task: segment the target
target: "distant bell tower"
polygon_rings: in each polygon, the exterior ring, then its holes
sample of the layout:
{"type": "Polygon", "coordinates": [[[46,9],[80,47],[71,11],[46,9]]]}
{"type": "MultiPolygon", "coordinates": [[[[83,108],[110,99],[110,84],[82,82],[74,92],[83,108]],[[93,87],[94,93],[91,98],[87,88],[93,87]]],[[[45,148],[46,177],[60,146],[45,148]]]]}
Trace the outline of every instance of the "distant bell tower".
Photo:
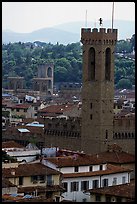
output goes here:
{"type": "Polygon", "coordinates": [[[90,28],[81,28],[81,41],[83,45],[83,73],[82,96],[82,120],[81,149],[86,153],[97,153],[106,150],[107,146],[112,143],[113,137],[113,119],[114,115],[113,111],[114,91],[114,51],[117,40],[117,29],[110,29],[100,28],[99,31],[96,27],[91,30],[90,28]]]}

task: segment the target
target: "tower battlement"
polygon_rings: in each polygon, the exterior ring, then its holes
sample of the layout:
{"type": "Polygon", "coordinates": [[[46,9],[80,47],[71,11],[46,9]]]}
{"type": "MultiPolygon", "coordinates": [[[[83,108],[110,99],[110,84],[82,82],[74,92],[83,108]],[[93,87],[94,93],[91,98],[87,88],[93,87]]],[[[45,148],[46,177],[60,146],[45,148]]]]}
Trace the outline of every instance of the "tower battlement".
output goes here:
{"type": "Polygon", "coordinates": [[[93,28],[91,32],[91,28],[82,28],[81,31],[81,40],[82,44],[106,44],[110,43],[108,44],[114,44],[115,46],[117,39],[117,29],[112,29],[108,28],[106,31],[106,28],[102,28],[96,29],[98,28],[93,28]]]}

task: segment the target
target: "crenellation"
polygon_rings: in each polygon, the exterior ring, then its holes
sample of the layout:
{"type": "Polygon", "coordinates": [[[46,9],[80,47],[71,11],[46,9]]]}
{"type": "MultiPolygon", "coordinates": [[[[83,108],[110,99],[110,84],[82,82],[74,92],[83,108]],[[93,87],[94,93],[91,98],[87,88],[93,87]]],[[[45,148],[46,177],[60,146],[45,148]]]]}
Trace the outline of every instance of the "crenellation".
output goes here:
{"type": "Polygon", "coordinates": [[[100,28],[99,31],[101,33],[106,33],[106,29],[104,28],[100,28]]]}
{"type": "MultiPolygon", "coordinates": [[[[86,32],[84,28],[82,28],[81,31],[81,42],[84,44],[94,44],[94,42],[97,44],[99,44],[100,40],[102,41],[104,40],[111,41],[110,45],[111,43],[112,45],[112,39],[116,44],[117,38],[117,29],[113,29],[113,30],[109,28],[108,30],[107,28],[107,33],[105,28],[100,28],[98,33],[98,29],[97,28],[93,28],[91,33],[91,29],[87,28],[89,29],[86,29],[86,32]]],[[[105,43],[106,45],[106,42],[105,43]]]]}

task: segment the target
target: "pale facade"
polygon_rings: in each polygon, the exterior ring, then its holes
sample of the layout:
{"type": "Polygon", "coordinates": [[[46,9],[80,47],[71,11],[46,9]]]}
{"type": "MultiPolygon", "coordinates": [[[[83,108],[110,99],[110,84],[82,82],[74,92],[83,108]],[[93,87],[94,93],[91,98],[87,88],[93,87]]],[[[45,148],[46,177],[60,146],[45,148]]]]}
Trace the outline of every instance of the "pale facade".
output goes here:
{"type": "MultiPolygon", "coordinates": [[[[65,198],[63,199],[79,202],[90,202],[90,193],[89,193],[84,192],[88,189],[99,188],[106,186],[119,185],[119,184],[128,183],[130,182],[130,170],[115,166],[111,165],[107,165],[106,163],[102,164],[97,164],[73,166],[65,166],[61,167],[57,165],[58,164],[51,161],[47,159],[43,160],[43,164],[44,164],[53,168],[54,169],[59,170],[62,174],[63,172],[63,181],[62,179],[63,186],[66,190],[61,195],[65,198]]],[[[59,161],[60,158],[56,159],[59,161]]],[[[67,158],[66,156],[66,160],[67,162],[67,158]]],[[[73,158],[72,161],[73,163],[73,158]]]]}

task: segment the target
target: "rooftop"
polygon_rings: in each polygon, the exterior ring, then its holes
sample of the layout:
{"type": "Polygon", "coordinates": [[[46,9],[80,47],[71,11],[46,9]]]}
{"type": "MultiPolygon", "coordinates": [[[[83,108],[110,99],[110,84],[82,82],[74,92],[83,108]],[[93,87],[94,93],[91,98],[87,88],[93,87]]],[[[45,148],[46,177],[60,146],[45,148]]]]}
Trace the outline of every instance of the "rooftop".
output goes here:
{"type": "Polygon", "coordinates": [[[75,154],[71,156],[67,156],[55,157],[45,158],[45,160],[47,160],[53,163],[59,167],[66,167],[81,166],[96,164],[99,164],[106,163],[102,161],[102,159],[97,158],[97,155],[90,155],[84,154],[78,155],[80,154],[75,154]]]}
{"type": "Polygon", "coordinates": [[[23,148],[25,147],[21,145],[14,141],[8,141],[6,142],[2,142],[2,148],[23,148]]]}
{"type": "Polygon", "coordinates": [[[135,197],[135,180],[131,180],[131,182],[126,184],[117,185],[113,186],[105,187],[94,189],[90,189],[85,192],[90,192],[91,194],[95,193],[98,194],[107,195],[111,195],[120,197],[124,197],[130,199],[134,199],[135,197]]]}
{"type": "Polygon", "coordinates": [[[12,178],[20,176],[24,176],[25,178],[25,176],[29,177],[27,176],[42,175],[54,175],[61,174],[60,172],[52,169],[40,163],[33,163],[29,164],[21,164],[16,168],[3,168],[2,171],[2,175],[6,178],[12,178]]]}
{"type": "Polygon", "coordinates": [[[133,170],[122,167],[116,166],[109,164],[107,164],[107,169],[105,170],[94,171],[88,172],[70,173],[67,173],[63,174],[63,177],[66,178],[72,178],[85,177],[98,176],[111,174],[118,173],[126,172],[130,172],[133,170]]]}

